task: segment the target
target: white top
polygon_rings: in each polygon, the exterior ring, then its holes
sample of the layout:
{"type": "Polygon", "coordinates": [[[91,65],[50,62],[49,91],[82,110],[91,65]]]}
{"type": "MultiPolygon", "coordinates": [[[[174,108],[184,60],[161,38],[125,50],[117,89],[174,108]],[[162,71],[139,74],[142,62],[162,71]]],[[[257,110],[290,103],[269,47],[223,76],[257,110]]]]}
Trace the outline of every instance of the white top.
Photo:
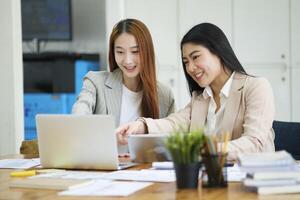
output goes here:
{"type": "Polygon", "coordinates": [[[218,111],[216,113],[217,106],[215,101],[213,97],[213,93],[211,88],[212,87],[208,86],[204,89],[203,94],[204,99],[210,98],[210,101],[208,109],[208,114],[206,120],[206,126],[205,130],[206,134],[221,134],[222,131],[227,131],[225,130],[220,130],[221,123],[223,118],[225,109],[229,96],[232,82],[235,72],[233,72],[229,79],[226,82],[222,88],[219,95],[220,95],[220,107],[218,111]]]}
{"type": "MultiPolygon", "coordinates": [[[[134,121],[140,117],[141,115],[141,111],[142,91],[136,92],[134,92],[130,90],[124,85],[122,87],[122,99],[121,104],[120,121],[120,125],[122,125],[126,123],[134,121]]],[[[126,145],[119,145],[119,153],[127,153],[128,151],[128,146],[126,145]]]]}

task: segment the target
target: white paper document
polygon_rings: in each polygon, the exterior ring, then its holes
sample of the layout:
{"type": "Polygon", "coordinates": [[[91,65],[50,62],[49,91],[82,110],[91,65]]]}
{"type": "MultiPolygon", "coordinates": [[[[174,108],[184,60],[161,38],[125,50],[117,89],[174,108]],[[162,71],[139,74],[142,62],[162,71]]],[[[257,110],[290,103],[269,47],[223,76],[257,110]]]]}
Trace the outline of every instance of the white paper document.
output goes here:
{"type": "Polygon", "coordinates": [[[32,178],[50,178],[73,179],[82,179],[101,180],[99,179],[106,180],[126,180],[137,181],[164,182],[172,182],[176,180],[174,170],[154,170],[147,169],[143,170],[127,170],[129,171],[123,170],[111,172],[98,172],[76,171],[65,171],[50,173],[40,174],[35,176],[29,177],[32,178]]]}
{"type": "Polygon", "coordinates": [[[34,158],[36,159],[4,159],[0,160],[0,168],[13,169],[27,169],[40,165],[40,159],[38,158],[34,158]]]}
{"type": "Polygon", "coordinates": [[[173,162],[169,161],[166,161],[162,162],[154,162],[152,163],[152,167],[155,169],[174,169],[173,162]]]}
{"type": "Polygon", "coordinates": [[[77,189],[68,190],[58,193],[59,195],[76,196],[127,196],[152,184],[153,183],[145,182],[132,182],[116,181],[102,180],[98,180],[94,182],[96,183],[90,184],[91,185],[81,187],[77,189]]]}
{"type": "Polygon", "coordinates": [[[79,171],[71,171],[67,170],[65,171],[61,171],[57,172],[40,174],[29,178],[51,178],[70,179],[75,179],[84,180],[88,179],[93,180],[103,179],[103,177],[107,174],[109,173],[105,172],[97,172],[79,171]]]}
{"type": "Polygon", "coordinates": [[[240,167],[236,164],[233,164],[235,165],[231,167],[227,167],[227,181],[230,182],[239,182],[246,178],[246,172],[242,171],[241,171],[240,167]]]}
{"type": "Polygon", "coordinates": [[[141,181],[160,182],[174,182],[176,179],[175,175],[174,170],[156,170],[146,169],[144,170],[137,170],[119,171],[111,172],[104,176],[105,179],[118,180],[124,180],[141,181]]]}

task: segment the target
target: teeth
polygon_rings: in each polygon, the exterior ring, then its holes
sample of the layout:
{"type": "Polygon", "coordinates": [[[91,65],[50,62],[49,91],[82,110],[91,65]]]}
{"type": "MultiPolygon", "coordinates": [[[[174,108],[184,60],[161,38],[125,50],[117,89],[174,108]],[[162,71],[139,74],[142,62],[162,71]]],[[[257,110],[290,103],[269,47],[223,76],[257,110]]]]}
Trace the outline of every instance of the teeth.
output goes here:
{"type": "Polygon", "coordinates": [[[198,78],[204,73],[201,72],[197,74],[196,73],[195,77],[198,78]]]}
{"type": "Polygon", "coordinates": [[[129,66],[131,67],[126,66],[125,68],[129,70],[131,70],[135,68],[135,66],[129,66]]]}

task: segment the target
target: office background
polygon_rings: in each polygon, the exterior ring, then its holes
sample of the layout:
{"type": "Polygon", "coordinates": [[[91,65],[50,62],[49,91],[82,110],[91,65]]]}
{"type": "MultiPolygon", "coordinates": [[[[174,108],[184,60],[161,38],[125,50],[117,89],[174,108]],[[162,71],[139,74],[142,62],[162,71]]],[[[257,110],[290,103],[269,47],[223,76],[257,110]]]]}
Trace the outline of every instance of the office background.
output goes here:
{"type": "MultiPolygon", "coordinates": [[[[287,121],[300,121],[300,82],[299,78],[300,72],[300,0],[155,0],[151,1],[145,0],[72,0],[73,40],[68,42],[49,42],[45,45],[41,44],[41,51],[68,51],[100,53],[100,66],[107,66],[107,45],[110,32],[114,24],[121,19],[131,17],[142,20],[149,28],[153,37],[158,67],[158,79],[171,87],[175,96],[177,108],[181,108],[189,102],[189,96],[181,65],[179,46],[180,40],[187,30],[197,23],[206,22],[212,22],[222,28],[230,41],[238,57],[247,71],[252,75],[264,76],[271,82],[275,96],[276,112],[276,119],[287,121]]],[[[0,155],[18,152],[20,144],[24,137],[23,78],[22,52],[29,52],[31,43],[22,43],[21,26],[20,0],[0,0],[0,24],[1,28],[0,47],[0,88],[1,94],[0,113],[0,155]]]]}

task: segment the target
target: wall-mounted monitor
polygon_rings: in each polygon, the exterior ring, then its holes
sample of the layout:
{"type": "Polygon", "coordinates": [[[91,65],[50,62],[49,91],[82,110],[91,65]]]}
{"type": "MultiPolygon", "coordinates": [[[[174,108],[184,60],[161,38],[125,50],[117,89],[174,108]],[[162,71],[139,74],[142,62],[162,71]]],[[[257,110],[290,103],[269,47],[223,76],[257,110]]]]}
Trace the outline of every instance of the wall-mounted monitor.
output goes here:
{"type": "Polygon", "coordinates": [[[35,40],[33,39],[42,40],[72,40],[72,29],[71,0],[21,0],[22,16],[22,36],[23,40],[35,40]]]}

